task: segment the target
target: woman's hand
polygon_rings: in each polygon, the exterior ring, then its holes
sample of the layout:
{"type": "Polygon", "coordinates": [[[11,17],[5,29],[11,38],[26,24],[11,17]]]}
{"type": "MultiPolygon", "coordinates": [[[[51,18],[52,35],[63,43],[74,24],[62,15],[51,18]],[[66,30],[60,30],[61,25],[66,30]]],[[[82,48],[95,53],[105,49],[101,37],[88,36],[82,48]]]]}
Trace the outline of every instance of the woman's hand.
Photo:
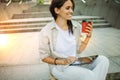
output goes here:
{"type": "Polygon", "coordinates": [[[88,23],[88,25],[85,30],[86,33],[87,31],[87,35],[85,39],[84,38],[84,42],[83,40],[80,46],[79,53],[83,53],[81,52],[84,51],[92,35],[92,27],[93,29],[92,23],[88,23]]]}
{"type": "Polygon", "coordinates": [[[94,23],[91,22],[87,24],[89,25],[87,26],[85,31],[87,32],[87,37],[91,37],[92,33],[93,25],[92,24],[94,23]]]}
{"type": "Polygon", "coordinates": [[[79,59],[73,56],[70,56],[68,57],[64,60],[64,64],[70,64],[78,60],[79,59]]]}

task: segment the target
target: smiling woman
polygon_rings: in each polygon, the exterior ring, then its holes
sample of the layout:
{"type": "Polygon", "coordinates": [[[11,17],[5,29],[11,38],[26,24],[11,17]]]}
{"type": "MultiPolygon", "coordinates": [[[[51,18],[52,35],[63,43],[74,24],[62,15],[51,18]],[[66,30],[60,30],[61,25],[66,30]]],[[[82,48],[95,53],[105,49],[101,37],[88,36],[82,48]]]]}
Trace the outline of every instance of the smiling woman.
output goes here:
{"type": "Polygon", "coordinates": [[[92,24],[89,24],[85,27],[87,27],[86,31],[87,31],[86,37],[83,41],[81,40],[82,28],[81,24],[79,24],[79,22],[72,20],[72,17],[75,6],[74,1],[76,0],[52,0],[51,4],[49,8],[50,11],[54,19],[54,20],[49,23],[40,31],[39,42],[39,49],[40,57],[41,61],[42,61],[49,64],[50,72],[52,79],[51,77],[51,80],[56,80],[52,77],[54,77],[58,80],[105,80],[106,75],[108,70],[109,65],[109,61],[105,56],[99,55],[94,62],[87,66],[88,68],[83,67],[79,65],[79,66],[72,66],[69,64],[76,63],[81,63],[81,61],[77,58],[79,57],[78,55],[84,51],[92,35],[92,24]]]}

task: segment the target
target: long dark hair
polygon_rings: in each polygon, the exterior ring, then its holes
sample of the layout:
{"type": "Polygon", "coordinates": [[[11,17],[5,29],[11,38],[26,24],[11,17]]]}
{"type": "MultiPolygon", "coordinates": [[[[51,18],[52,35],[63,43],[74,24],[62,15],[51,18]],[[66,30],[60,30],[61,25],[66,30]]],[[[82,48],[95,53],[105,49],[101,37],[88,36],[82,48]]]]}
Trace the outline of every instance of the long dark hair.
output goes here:
{"type": "MultiPolygon", "coordinates": [[[[57,19],[57,15],[54,10],[56,8],[60,9],[66,1],[69,1],[67,0],[52,0],[51,4],[49,8],[50,11],[52,15],[55,20],[57,19]]],[[[67,22],[69,33],[72,33],[73,35],[73,25],[71,21],[72,20],[67,20],[67,22]]],[[[71,0],[71,1],[73,5],[73,11],[75,7],[74,0],[71,0]]]]}

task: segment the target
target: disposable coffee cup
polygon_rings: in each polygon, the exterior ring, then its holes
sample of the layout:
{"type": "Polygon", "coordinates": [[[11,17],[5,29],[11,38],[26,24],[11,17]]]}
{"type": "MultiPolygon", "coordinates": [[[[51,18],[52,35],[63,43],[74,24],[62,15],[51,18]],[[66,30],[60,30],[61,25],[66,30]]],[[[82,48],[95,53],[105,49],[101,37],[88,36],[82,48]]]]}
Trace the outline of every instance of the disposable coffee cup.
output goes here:
{"type": "Polygon", "coordinates": [[[88,24],[92,25],[92,22],[90,21],[86,22],[88,21],[83,20],[82,23],[82,33],[87,33],[86,29],[87,29],[88,24]]]}
{"type": "Polygon", "coordinates": [[[84,19],[82,22],[82,33],[86,33],[86,28],[88,24],[84,19]]]}

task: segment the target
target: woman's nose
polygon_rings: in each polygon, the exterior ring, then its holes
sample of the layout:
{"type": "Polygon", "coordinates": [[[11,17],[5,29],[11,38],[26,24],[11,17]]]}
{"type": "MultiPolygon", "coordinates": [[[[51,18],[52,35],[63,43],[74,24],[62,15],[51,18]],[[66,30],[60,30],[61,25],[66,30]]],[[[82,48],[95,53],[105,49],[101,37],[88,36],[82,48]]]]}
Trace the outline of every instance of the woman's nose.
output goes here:
{"type": "Polygon", "coordinates": [[[73,13],[73,9],[70,9],[70,12],[73,13]]]}

